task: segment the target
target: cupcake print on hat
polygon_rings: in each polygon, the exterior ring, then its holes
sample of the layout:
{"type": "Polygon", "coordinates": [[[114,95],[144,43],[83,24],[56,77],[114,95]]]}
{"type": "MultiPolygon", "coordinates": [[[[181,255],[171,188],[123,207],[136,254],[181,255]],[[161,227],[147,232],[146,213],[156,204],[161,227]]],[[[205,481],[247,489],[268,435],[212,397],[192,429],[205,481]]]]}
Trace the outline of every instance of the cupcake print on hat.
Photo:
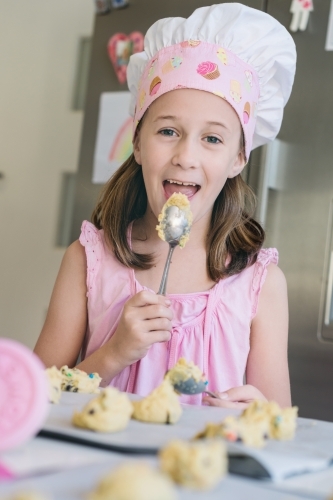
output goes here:
{"type": "Polygon", "coordinates": [[[218,78],[220,75],[219,69],[217,64],[214,63],[209,61],[207,61],[198,65],[197,69],[197,73],[209,80],[213,80],[218,78]]]}
{"type": "Polygon", "coordinates": [[[189,47],[194,48],[200,45],[201,42],[198,40],[194,40],[190,39],[190,40],[185,41],[180,44],[182,48],[186,48],[189,47]]]}
{"type": "Polygon", "coordinates": [[[142,109],[145,101],[146,95],[146,93],[144,89],[142,89],[139,94],[139,105],[140,109],[142,109]]]}
{"type": "Polygon", "coordinates": [[[237,103],[239,103],[240,102],[242,98],[241,87],[240,83],[236,80],[231,80],[230,85],[230,94],[233,100],[237,103]]]}
{"type": "Polygon", "coordinates": [[[156,76],[152,81],[150,85],[150,87],[149,92],[151,96],[157,94],[161,86],[162,81],[161,81],[160,77],[156,76]]]}
{"type": "Polygon", "coordinates": [[[246,102],[244,107],[243,116],[243,120],[244,124],[247,124],[249,121],[250,117],[250,113],[251,109],[250,104],[249,102],[246,102]]]}
{"type": "Polygon", "coordinates": [[[182,63],[182,58],[177,56],[178,57],[173,57],[165,63],[162,67],[162,73],[165,74],[166,74],[174,70],[175,69],[179,68],[182,63]]]}
{"type": "Polygon", "coordinates": [[[220,61],[225,65],[229,64],[228,63],[228,60],[226,52],[223,48],[219,48],[217,51],[217,56],[220,61]]]}

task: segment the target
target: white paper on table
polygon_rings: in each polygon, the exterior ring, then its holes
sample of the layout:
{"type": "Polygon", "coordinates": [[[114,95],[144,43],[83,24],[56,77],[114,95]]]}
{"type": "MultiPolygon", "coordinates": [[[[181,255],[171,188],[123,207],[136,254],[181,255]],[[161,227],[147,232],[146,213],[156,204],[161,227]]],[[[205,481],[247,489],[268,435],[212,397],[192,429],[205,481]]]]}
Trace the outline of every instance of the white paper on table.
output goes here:
{"type": "Polygon", "coordinates": [[[84,449],[84,454],[81,445],[71,444],[59,441],[42,438],[34,438],[23,445],[10,451],[4,452],[1,456],[1,462],[18,478],[61,470],[74,468],[80,466],[104,461],[110,456],[110,452],[89,448],[84,449]]]}
{"type": "Polygon", "coordinates": [[[107,93],[102,93],[100,97],[97,133],[94,156],[94,160],[92,182],[98,184],[104,184],[110,177],[129,156],[133,152],[132,143],[132,128],[133,120],[129,114],[130,92],[111,92],[107,93]]]}
{"type": "Polygon", "coordinates": [[[333,0],[331,0],[329,17],[327,31],[325,48],[328,52],[329,51],[333,50],[333,0]]]}
{"type": "MultiPolygon", "coordinates": [[[[83,500],[88,498],[88,494],[95,490],[101,478],[113,471],[121,464],[125,462],[142,461],[148,462],[153,467],[158,467],[157,458],[138,457],[116,454],[110,454],[110,458],[103,463],[91,465],[63,471],[58,473],[24,480],[4,485],[1,492],[7,496],[19,492],[36,491],[53,500],[83,500]]],[[[196,491],[175,486],[178,500],[301,500],[305,498],[296,492],[285,493],[283,486],[279,489],[260,481],[247,480],[243,478],[230,475],[226,475],[213,490],[205,491],[196,491]]],[[[314,498],[306,495],[308,499],[314,498]]],[[[81,453],[85,453],[85,447],[81,453]]]]}
{"type": "MultiPolygon", "coordinates": [[[[54,405],[44,426],[43,430],[65,436],[72,437],[114,450],[121,450],[131,452],[155,452],[173,439],[191,439],[210,422],[215,423],[221,422],[228,414],[239,414],[239,411],[222,409],[217,407],[183,405],[183,415],[176,425],[150,424],[131,420],[127,428],[117,433],[98,433],[87,430],[75,428],[71,425],[71,419],[74,409],[80,409],[93,396],[73,393],[63,393],[60,405],[54,405]]],[[[262,465],[273,481],[279,481],[290,476],[327,469],[333,462],[333,423],[299,418],[295,439],[288,441],[280,441],[268,440],[266,446],[261,449],[251,448],[239,443],[227,443],[229,454],[251,457],[262,465]]]]}

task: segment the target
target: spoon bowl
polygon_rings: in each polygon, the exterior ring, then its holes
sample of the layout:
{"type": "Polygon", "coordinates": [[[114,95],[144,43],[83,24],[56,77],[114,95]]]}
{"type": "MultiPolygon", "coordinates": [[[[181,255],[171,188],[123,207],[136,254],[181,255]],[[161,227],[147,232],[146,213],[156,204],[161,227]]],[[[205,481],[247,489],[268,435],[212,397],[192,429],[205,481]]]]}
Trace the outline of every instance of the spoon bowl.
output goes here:
{"type": "Polygon", "coordinates": [[[202,380],[198,381],[191,377],[187,379],[173,384],[174,389],[181,394],[189,395],[193,395],[202,393],[206,393],[210,396],[218,399],[218,396],[214,393],[208,390],[207,391],[208,380],[202,380]]]}
{"type": "Polygon", "coordinates": [[[164,231],[165,241],[171,244],[179,245],[180,239],[188,233],[190,228],[186,215],[185,211],[174,205],[167,207],[165,212],[165,216],[163,220],[164,226],[164,231]]]}
{"type": "Polygon", "coordinates": [[[163,238],[169,245],[169,250],[159,289],[158,294],[162,295],[166,295],[166,286],[172,255],[175,248],[178,245],[184,246],[184,241],[190,232],[191,224],[188,218],[188,211],[182,209],[176,205],[170,205],[165,209],[163,218],[160,222],[159,229],[163,234],[163,238]]]}

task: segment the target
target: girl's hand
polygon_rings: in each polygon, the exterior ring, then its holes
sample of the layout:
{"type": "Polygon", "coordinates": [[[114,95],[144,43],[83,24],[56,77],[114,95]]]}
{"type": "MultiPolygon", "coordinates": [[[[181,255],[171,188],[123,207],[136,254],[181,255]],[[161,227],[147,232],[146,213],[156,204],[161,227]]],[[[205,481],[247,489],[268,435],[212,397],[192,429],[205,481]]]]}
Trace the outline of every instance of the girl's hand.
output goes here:
{"type": "Polygon", "coordinates": [[[160,342],[165,342],[170,340],[172,327],[171,322],[173,315],[169,307],[171,302],[163,296],[145,290],[138,293],[126,302],[117,329],[105,346],[109,348],[113,356],[121,366],[125,367],[137,361],[145,356],[153,343],[160,342]]]}
{"type": "Polygon", "coordinates": [[[218,399],[213,398],[207,395],[203,396],[203,402],[210,406],[215,406],[225,408],[239,409],[243,409],[247,408],[250,403],[255,400],[261,400],[268,401],[265,397],[258,389],[251,385],[245,385],[238,387],[232,388],[225,392],[221,393],[217,393],[218,399]]]}

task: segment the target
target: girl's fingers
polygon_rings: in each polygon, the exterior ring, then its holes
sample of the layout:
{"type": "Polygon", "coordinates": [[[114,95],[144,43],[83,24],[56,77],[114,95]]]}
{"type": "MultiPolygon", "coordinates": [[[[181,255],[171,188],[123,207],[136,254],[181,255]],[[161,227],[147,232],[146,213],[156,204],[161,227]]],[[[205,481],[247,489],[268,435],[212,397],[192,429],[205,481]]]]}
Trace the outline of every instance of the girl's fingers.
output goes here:
{"type": "Polygon", "coordinates": [[[155,305],[148,305],[145,307],[140,308],[136,313],[140,318],[142,320],[147,320],[159,318],[164,319],[168,319],[166,320],[171,321],[173,317],[173,314],[171,309],[163,305],[159,304],[155,305]]]}
{"type": "Polygon", "coordinates": [[[171,335],[170,331],[156,331],[158,332],[154,332],[154,343],[159,342],[159,343],[166,342],[170,341],[171,337],[171,335]]]}
{"type": "Polygon", "coordinates": [[[217,393],[220,395],[226,400],[230,402],[248,402],[257,399],[262,400],[266,400],[262,393],[252,385],[246,385],[238,387],[232,388],[227,391],[223,393],[217,393]]]}
{"type": "Polygon", "coordinates": [[[208,405],[211,406],[224,408],[229,409],[237,409],[242,410],[248,407],[249,403],[243,402],[236,402],[225,400],[214,398],[207,396],[203,398],[203,402],[208,405]]]}
{"type": "Polygon", "coordinates": [[[169,307],[171,305],[171,301],[162,295],[158,295],[151,292],[147,290],[143,290],[132,297],[127,303],[133,307],[143,307],[149,305],[155,305],[159,304],[165,307],[169,307]]]}
{"type": "Polygon", "coordinates": [[[169,335],[172,329],[172,325],[170,320],[166,318],[153,318],[155,319],[150,319],[145,321],[144,329],[149,333],[153,334],[157,331],[168,331],[169,335]]]}

